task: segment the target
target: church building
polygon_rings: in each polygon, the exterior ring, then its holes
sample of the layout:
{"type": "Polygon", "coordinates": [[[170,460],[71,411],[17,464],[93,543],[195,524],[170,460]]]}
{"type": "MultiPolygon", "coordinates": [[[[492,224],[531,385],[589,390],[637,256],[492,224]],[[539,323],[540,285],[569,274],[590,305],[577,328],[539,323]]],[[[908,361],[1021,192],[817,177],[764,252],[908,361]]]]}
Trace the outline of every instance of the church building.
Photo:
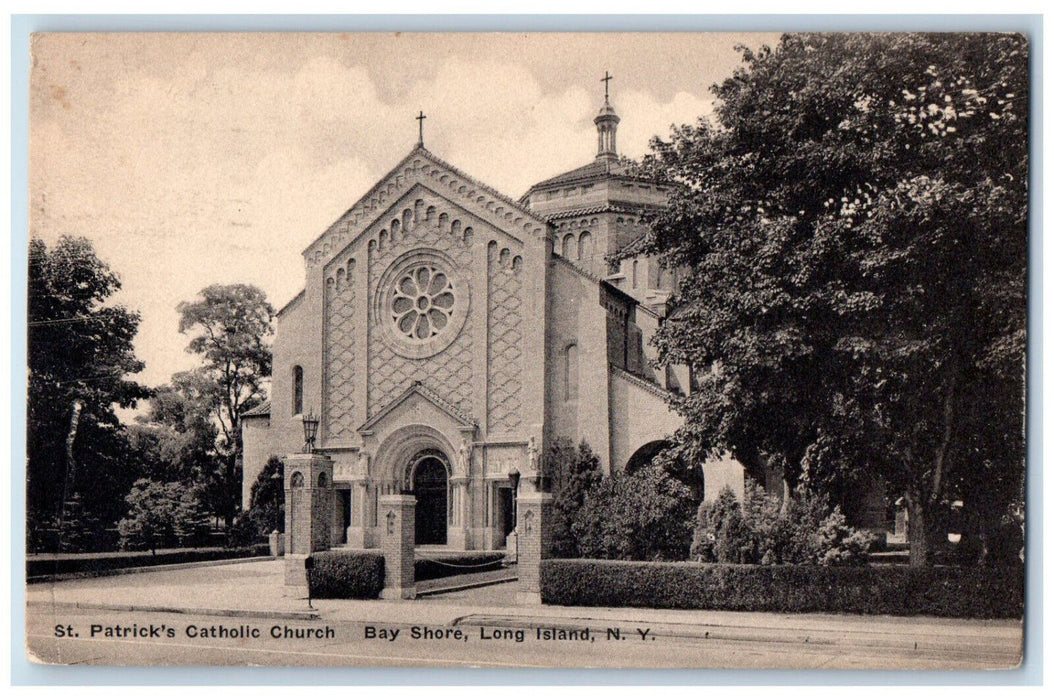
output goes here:
{"type": "MultiPolygon", "coordinates": [[[[513,492],[543,488],[544,453],[559,436],[588,443],[609,472],[650,459],[682,421],[666,404],[671,393],[690,391],[687,369],[652,367],[649,340],[668,314],[675,275],[643,255],[612,264],[609,257],[643,235],[643,215],[666,204],[666,186],[633,176],[617,157],[616,137],[619,118],[606,96],[597,118],[597,155],[591,163],[535,184],[518,201],[505,196],[430,153],[422,142],[304,251],[305,288],[278,312],[270,403],[244,416],[243,504],[268,458],[304,451],[304,415],[319,416],[315,450],[333,459],[332,542],[359,549],[379,545],[378,500],[384,494],[413,493],[416,497],[416,543],[461,550],[502,549],[513,526],[513,492]]],[[[742,492],[742,467],[731,461],[705,465],[707,496],[728,484],[742,492]]]]}

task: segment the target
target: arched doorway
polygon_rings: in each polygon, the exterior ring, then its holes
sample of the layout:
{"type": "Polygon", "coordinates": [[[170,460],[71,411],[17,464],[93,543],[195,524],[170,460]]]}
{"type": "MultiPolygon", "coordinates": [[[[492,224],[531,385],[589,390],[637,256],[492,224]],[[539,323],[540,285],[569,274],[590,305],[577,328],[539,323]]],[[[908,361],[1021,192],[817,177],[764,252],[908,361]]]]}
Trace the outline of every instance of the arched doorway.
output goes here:
{"type": "Polygon", "coordinates": [[[415,512],[415,545],[443,545],[447,543],[447,525],[448,463],[444,454],[438,450],[428,449],[417,453],[411,460],[409,467],[409,481],[412,492],[417,500],[415,512]]]}

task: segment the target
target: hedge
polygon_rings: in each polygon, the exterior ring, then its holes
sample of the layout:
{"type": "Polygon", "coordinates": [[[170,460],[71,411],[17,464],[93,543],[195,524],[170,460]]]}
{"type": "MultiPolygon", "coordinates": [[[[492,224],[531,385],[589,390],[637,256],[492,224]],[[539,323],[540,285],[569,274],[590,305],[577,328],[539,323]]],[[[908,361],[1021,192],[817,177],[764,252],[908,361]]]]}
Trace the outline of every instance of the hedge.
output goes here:
{"type": "Polygon", "coordinates": [[[572,606],[636,607],[773,612],[810,612],[932,616],[970,618],[1020,618],[1023,614],[1024,567],[1003,570],[978,568],[874,566],[848,567],[747,565],[551,559],[541,561],[541,594],[543,603],[572,606]]]}
{"type": "Polygon", "coordinates": [[[121,569],[243,558],[270,555],[268,544],[234,548],[206,548],[159,550],[155,555],[150,552],[120,552],[77,554],[41,554],[28,556],[26,560],[26,575],[30,579],[69,574],[97,575],[121,569]]]}
{"type": "Polygon", "coordinates": [[[308,581],[311,598],[366,599],[377,598],[384,586],[385,567],[383,554],[360,551],[336,551],[316,552],[310,556],[311,566],[308,572],[308,581]]]}
{"type": "Polygon", "coordinates": [[[451,555],[429,552],[428,557],[422,559],[420,553],[415,561],[415,580],[421,581],[465,574],[496,570],[501,568],[505,557],[503,553],[462,553],[451,555]]]}

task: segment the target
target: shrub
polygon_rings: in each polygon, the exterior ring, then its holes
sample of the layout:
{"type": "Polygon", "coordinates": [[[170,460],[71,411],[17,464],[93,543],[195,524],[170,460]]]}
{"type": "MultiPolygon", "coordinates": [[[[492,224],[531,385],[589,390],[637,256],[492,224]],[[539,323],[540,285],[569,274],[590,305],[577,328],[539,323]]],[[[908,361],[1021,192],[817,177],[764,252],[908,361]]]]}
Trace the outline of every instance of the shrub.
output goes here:
{"type": "Polygon", "coordinates": [[[163,483],[146,479],[138,479],[125,499],[129,507],[129,515],[118,522],[118,530],[121,536],[120,544],[121,550],[136,549],[149,549],[153,551],[161,547],[177,545],[183,547],[199,544],[208,535],[208,519],[202,504],[201,489],[178,482],[163,483]]]}
{"type": "Polygon", "coordinates": [[[599,483],[603,477],[598,458],[584,441],[576,448],[567,437],[558,437],[549,448],[546,460],[547,469],[552,480],[551,487],[553,498],[552,550],[555,557],[576,557],[581,555],[581,549],[573,530],[573,525],[578,519],[587,493],[599,483]]]}
{"type": "Polygon", "coordinates": [[[501,568],[504,558],[504,554],[498,553],[467,553],[452,556],[437,554],[427,559],[415,559],[415,580],[421,581],[465,574],[496,570],[501,568]]]}
{"type": "Polygon", "coordinates": [[[284,465],[280,458],[271,456],[251,487],[250,505],[246,515],[255,528],[254,537],[266,537],[275,531],[284,532],[285,502],[283,475],[284,465]]]}
{"type": "Polygon", "coordinates": [[[111,571],[123,569],[264,556],[270,554],[267,545],[231,549],[218,547],[189,549],[152,553],[136,552],[114,552],[67,555],[35,555],[27,558],[27,577],[31,579],[64,574],[102,575],[111,571]]]}
{"type": "Polygon", "coordinates": [[[684,559],[688,554],[691,535],[691,516],[694,505],[690,489],[659,467],[649,465],[630,475],[616,473],[605,477],[587,492],[577,520],[572,527],[582,556],[609,559],[643,560],[654,559],[684,559]]]}
{"type": "Polygon", "coordinates": [[[965,618],[1020,618],[1023,613],[1023,566],[1006,569],[941,567],[923,568],[887,566],[881,567],[777,566],[706,564],[691,562],[621,562],[590,560],[549,559],[541,561],[541,596],[544,604],[583,606],[640,607],[771,612],[808,612],[935,616],[965,618]]]}
{"type": "Polygon", "coordinates": [[[370,599],[377,598],[383,588],[385,571],[383,554],[357,551],[329,551],[315,553],[309,556],[313,566],[308,572],[308,582],[310,593],[313,598],[370,599]]]}
{"type": "Polygon", "coordinates": [[[778,496],[767,494],[760,486],[748,481],[742,505],[738,502],[730,489],[724,489],[714,501],[702,504],[698,509],[690,552],[692,560],[737,564],[790,564],[865,565],[872,538],[871,534],[849,527],[838,506],[831,510],[825,498],[800,488],[784,509],[778,496]]]}

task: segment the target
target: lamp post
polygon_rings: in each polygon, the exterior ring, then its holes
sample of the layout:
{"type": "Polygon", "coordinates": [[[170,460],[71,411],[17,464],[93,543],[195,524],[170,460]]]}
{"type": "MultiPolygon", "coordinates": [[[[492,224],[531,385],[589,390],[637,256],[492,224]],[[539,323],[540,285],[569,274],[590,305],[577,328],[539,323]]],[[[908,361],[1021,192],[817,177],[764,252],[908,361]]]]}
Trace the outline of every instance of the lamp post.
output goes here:
{"type": "Polygon", "coordinates": [[[319,417],[315,416],[312,411],[302,417],[305,441],[304,452],[305,454],[313,452],[317,432],[320,421],[319,417]]]}

